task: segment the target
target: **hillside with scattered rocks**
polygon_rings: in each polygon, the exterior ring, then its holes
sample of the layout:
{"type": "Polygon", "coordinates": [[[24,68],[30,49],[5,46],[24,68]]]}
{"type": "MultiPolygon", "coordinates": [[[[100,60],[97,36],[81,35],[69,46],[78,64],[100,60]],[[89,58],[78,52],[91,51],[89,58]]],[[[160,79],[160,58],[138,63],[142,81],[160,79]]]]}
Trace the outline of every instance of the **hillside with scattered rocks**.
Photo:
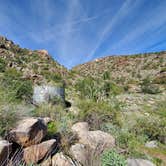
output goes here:
{"type": "Polygon", "coordinates": [[[53,59],[46,50],[35,50],[23,49],[4,37],[0,37],[0,166],[101,166],[166,166],[166,60],[166,52],[151,53],[145,54],[126,56],[110,56],[98,59],[75,67],[71,70],[68,70],[53,59]]]}

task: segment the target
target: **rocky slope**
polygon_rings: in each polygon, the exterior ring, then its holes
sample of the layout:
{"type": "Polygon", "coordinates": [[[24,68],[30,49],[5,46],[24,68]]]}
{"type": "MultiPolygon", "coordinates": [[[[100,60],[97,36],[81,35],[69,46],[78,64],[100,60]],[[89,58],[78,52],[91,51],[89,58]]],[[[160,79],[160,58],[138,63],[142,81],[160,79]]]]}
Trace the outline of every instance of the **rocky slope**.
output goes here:
{"type": "Polygon", "coordinates": [[[24,49],[20,48],[20,47],[4,37],[0,36],[0,66],[1,70],[6,70],[12,68],[13,68],[22,73],[24,78],[32,80],[36,83],[46,82],[52,80],[59,80],[64,78],[64,77],[67,73],[67,69],[54,60],[52,58],[48,53],[46,50],[39,50],[33,51],[28,49],[24,49]]]}
{"type": "MultiPolygon", "coordinates": [[[[69,71],[52,59],[46,50],[39,50],[33,51],[21,48],[5,38],[0,36],[0,139],[0,165],[19,165],[39,164],[42,166],[77,166],[81,165],[86,166],[106,166],[112,164],[111,166],[136,166],[165,166],[166,162],[166,102],[166,52],[127,56],[113,56],[97,59],[91,62],[74,67],[71,71],[69,71]],[[62,86],[57,87],[63,90],[63,98],[69,101],[63,100],[49,89],[55,89],[63,79],[66,83],[66,92],[62,86]],[[43,102],[36,104],[31,101],[35,93],[43,102]]],[[[59,89],[55,90],[59,93],[59,89]]]]}
{"type": "Polygon", "coordinates": [[[77,66],[73,68],[73,72],[75,72],[84,77],[89,76],[91,76],[95,78],[100,78],[102,77],[104,72],[109,72],[111,76],[111,80],[112,79],[118,83],[122,84],[126,84],[126,83],[130,84],[139,82],[147,77],[149,77],[153,80],[159,81],[163,80],[164,84],[166,81],[166,52],[162,52],[152,53],[142,54],[127,56],[110,56],[103,58],[97,59],[93,61],[80,65],[77,66]]]}

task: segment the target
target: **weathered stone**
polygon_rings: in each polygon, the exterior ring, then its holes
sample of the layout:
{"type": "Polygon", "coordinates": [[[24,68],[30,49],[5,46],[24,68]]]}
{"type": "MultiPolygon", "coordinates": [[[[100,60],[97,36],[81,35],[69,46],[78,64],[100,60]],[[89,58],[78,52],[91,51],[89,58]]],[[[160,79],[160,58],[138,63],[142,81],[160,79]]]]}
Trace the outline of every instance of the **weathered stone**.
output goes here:
{"type": "Polygon", "coordinates": [[[87,123],[85,122],[79,122],[72,126],[72,131],[76,134],[77,134],[79,139],[79,143],[86,145],[88,145],[90,148],[98,150],[102,152],[102,150],[109,148],[113,148],[115,145],[115,141],[114,137],[109,134],[99,130],[95,131],[88,131],[89,127],[87,123]]]}
{"type": "Polygon", "coordinates": [[[25,161],[27,164],[34,163],[34,164],[48,156],[52,154],[52,153],[56,148],[56,140],[54,139],[50,140],[49,140],[36,145],[33,145],[24,149],[24,152],[23,157],[25,161]]]}
{"type": "Polygon", "coordinates": [[[51,118],[47,117],[43,118],[43,121],[45,125],[46,125],[52,121],[51,118]]]}
{"type": "Polygon", "coordinates": [[[51,156],[45,160],[41,163],[40,162],[40,166],[52,166],[52,161],[51,156]]]}
{"type": "Polygon", "coordinates": [[[157,141],[154,140],[154,141],[147,142],[145,145],[146,147],[151,148],[155,148],[159,145],[157,145],[157,141]]]}
{"type": "Polygon", "coordinates": [[[88,159],[90,156],[90,154],[88,150],[85,145],[77,143],[77,144],[71,146],[70,151],[70,152],[74,159],[83,165],[87,165],[88,159]]]}
{"type": "Polygon", "coordinates": [[[40,143],[42,139],[43,139],[46,134],[47,130],[47,128],[42,119],[36,118],[26,118],[26,119],[19,121],[18,124],[17,128],[10,131],[7,137],[9,141],[15,142],[24,147],[26,147],[35,144],[40,143]]]}
{"type": "Polygon", "coordinates": [[[52,158],[52,166],[78,166],[76,165],[75,165],[71,159],[71,157],[70,159],[67,155],[66,157],[62,152],[60,153],[55,154],[52,158]]]}
{"type": "Polygon", "coordinates": [[[79,122],[75,124],[72,126],[72,131],[77,134],[83,133],[89,131],[89,126],[87,122],[79,122]]]}
{"type": "Polygon", "coordinates": [[[12,150],[12,144],[5,140],[0,140],[0,165],[5,165],[10,154],[12,150]]]}
{"type": "Polygon", "coordinates": [[[128,166],[155,166],[153,163],[147,160],[141,159],[129,159],[127,160],[128,166]]]}

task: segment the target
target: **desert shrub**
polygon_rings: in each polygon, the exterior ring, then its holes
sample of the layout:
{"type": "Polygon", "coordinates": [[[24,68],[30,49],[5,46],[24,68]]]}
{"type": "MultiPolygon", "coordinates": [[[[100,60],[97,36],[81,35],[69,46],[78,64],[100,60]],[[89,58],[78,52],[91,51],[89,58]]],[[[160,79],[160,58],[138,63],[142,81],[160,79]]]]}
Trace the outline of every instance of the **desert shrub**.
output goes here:
{"type": "Polygon", "coordinates": [[[105,80],[109,80],[110,78],[110,73],[107,71],[106,70],[103,74],[103,79],[105,80]]]}
{"type": "Polygon", "coordinates": [[[105,102],[99,102],[97,103],[91,100],[83,100],[85,101],[80,101],[77,105],[80,110],[80,111],[76,118],[78,122],[79,121],[85,121],[89,123],[92,129],[101,129],[103,123],[112,122],[112,123],[117,125],[121,125],[121,122],[119,116],[120,116],[120,112],[119,111],[114,109],[112,106],[105,102]]]}
{"type": "Polygon", "coordinates": [[[145,85],[141,86],[141,89],[143,93],[154,94],[160,93],[161,92],[158,86],[153,84],[149,84],[151,85],[145,85]]]}
{"type": "Polygon", "coordinates": [[[61,118],[64,114],[65,113],[64,108],[62,105],[53,105],[50,103],[48,104],[43,104],[38,107],[37,107],[33,110],[33,114],[36,116],[45,117],[50,117],[52,119],[57,120],[61,119],[61,118]]]}
{"type": "Polygon", "coordinates": [[[5,71],[2,83],[5,89],[7,89],[8,93],[10,93],[10,96],[11,94],[13,100],[24,100],[28,102],[30,101],[33,93],[33,85],[31,81],[30,80],[26,80],[22,78],[22,74],[16,70],[14,69],[9,69],[5,71]]]}
{"type": "Polygon", "coordinates": [[[47,128],[47,135],[50,136],[54,135],[57,131],[58,129],[57,122],[55,121],[51,121],[53,122],[48,123],[47,128]]]}
{"type": "Polygon", "coordinates": [[[32,82],[27,80],[22,80],[24,81],[19,82],[21,81],[17,82],[17,85],[15,85],[16,87],[16,98],[19,99],[24,100],[28,102],[32,100],[31,99],[33,94],[33,89],[32,82]]]}
{"type": "Polygon", "coordinates": [[[146,118],[141,118],[137,120],[137,123],[133,126],[132,131],[137,135],[143,135],[147,136],[150,140],[156,140],[154,139],[161,141],[161,140],[164,136],[165,134],[166,136],[166,119],[162,118],[160,118],[154,117],[156,118],[144,117],[146,118]]]}
{"type": "Polygon", "coordinates": [[[159,115],[164,118],[166,118],[166,102],[165,101],[161,101],[157,103],[157,108],[156,108],[154,113],[159,115]]]}
{"type": "Polygon", "coordinates": [[[1,58],[0,59],[0,72],[4,72],[6,67],[6,65],[5,61],[1,58]]]}
{"type": "Polygon", "coordinates": [[[48,81],[52,81],[57,82],[62,81],[62,77],[61,77],[60,73],[55,73],[51,72],[48,70],[43,70],[43,72],[42,70],[40,74],[44,76],[48,81]]]}
{"type": "Polygon", "coordinates": [[[104,94],[108,96],[109,95],[117,95],[123,92],[123,88],[119,86],[112,82],[105,82],[102,88],[102,89],[104,92],[104,94]]]}
{"type": "Polygon", "coordinates": [[[75,86],[76,90],[80,92],[81,97],[84,98],[92,99],[96,101],[98,99],[99,87],[98,88],[94,79],[90,77],[86,78],[82,80],[79,80],[76,84],[75,86]]]}
{"type": "Polygon", "coordinates": [[[109,150],[111,151],[107,151],[102,154],[101,159],[101,165],[104,166],[127,166],[127,162],[125,158],[117,153],[115,150],[109,150]]]}
{"type": "Polygon", "coordinates": [[[143,93],[154,94],[160,93],[161,92],[158,86],[154,84],[152,84],[152,80],[148,77],[144,79],[141,84],[141,89],[143,93]]]}
{"type": "Polygon", "coordinates": [[[7,132],[13,127],[14,127],[16,122],[17,122],[18,118],[19,118],[17,112],[16,112],[14,107],[12,106],[7,105],[7,102],[6,105],[1,105],[0,112],[0,135],[2,136],[7,132]]]}
{"type": "Polygon", "coordinates": [[[153,83],[160,84],[166,84],[166,76],[164,75],[165,76],[156,77],[153,81],[153,83]]]}

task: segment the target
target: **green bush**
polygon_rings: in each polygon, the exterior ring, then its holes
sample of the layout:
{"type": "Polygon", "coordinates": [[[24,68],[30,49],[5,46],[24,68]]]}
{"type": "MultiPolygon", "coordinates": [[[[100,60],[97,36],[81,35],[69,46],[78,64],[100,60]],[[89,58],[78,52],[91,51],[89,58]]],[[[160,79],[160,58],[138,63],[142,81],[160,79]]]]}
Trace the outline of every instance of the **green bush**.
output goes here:
{"type": "Polygon", "coordinates": [[[112,82],[105,82],[102,88],[103,91],[105,95],[109,96],[110,95],[118,95],[123,92],[123,88],[119,86],[112,82]]]}
{"type": "Polygon", "coordinates": [[[6,67],[6,65],[5,61],[1,58],[0,59],[0,72],[4,72],[6,67]]]}
{"type": "Polygon", "coordinates": [[[98,88],[94,79],[90,77],[86,78],[82,80],[79,80],[76,84],[75,86],[76,90],[80,92],[81,97],[84,98],[92,99],[96,101],[97,101],[98,97],[99,90],[99,86],[98,88]]]}
{"type": "Polygon", "coordinates": [[[1,107],[0,110],[0,135],[2,136],[12,128],[14,127],[16,122],[17,122],[18,118],[19,118],[16,112],[17,111],[13,111],[16,109],[12,106],[10,106],[6,104],[5,106],[3,105],[0,106],[1,107]]]}
{"type": "Polygon", "coordinates": [[[101,129],[103,124],[108,122],[112,122],[112,123],[117,125],[121,125],[120,112],[107,103],[105,102],[99,102],[97,103],[91,100],[83,100],[85,101],[80,101],[77,105],[80,110],[80,111],[76,118],[78,122],[79,121],[85,121],[89,123],[91,127],[91,129],[101,129]]]}
{"type": "Polygon", "coordinates": [[[9,69],[5,71],[2,83],[4,87],[10,94],[13,100],[24,100],[28,102],[30,101],[33,93],[33,85],[31,81],[30,80],[26,80],[22,78],[22,74],[16,70],[14,69],[9,69]]]}
{"type": "Polygon", "coordinates": [[[154,82],[149,78],[151,77],[148,77],[143,80],[142,81],[141,85],[141,89],[143,93],[154,94],[160,93],[161,92],[158,86],[152,83],[154,82]]]}
{"type": "Polygon", "coordinates": [[[166,119],[164,118],[159,118],[157,117],[153,118],[149,117],[146,117],[138,119],[136,124],[133,126],[132,131],[137,135],[143,135],[147,136],[150,140],[157,140],[162,141],[162,139],[166,134],[166,119]]]}
{"type": "Polygon", "coordinates": [[[103,78],[105,80],[110,80],[110,74],[107,70],[105,73],[104,71],[103,78]]]}
{"type": "Polygon", "coordinates": [[[116,151],[112,150],[111,151],[107,151],[102,154],[101,159],[101,165],[104,166],[127,166],[127,162],[125,158],[117,153],[116,151]]]}
{"type": "Polygon", "coordinates": [[[57,126],[57,122],[55,121],[51,121],[53,122],[48,123],[47,128],[47,134],[50,136],[55,134],[56,132],[57,134],[58,127],[57,126]]]}
{"type": "Polygon", "coordinates": [[[145,93],[152,94],[156,94],[161,92],[158,86],[156,85],[151,84],[149,85],[145,85],[141,86],[142,92],[145,93]]]}

